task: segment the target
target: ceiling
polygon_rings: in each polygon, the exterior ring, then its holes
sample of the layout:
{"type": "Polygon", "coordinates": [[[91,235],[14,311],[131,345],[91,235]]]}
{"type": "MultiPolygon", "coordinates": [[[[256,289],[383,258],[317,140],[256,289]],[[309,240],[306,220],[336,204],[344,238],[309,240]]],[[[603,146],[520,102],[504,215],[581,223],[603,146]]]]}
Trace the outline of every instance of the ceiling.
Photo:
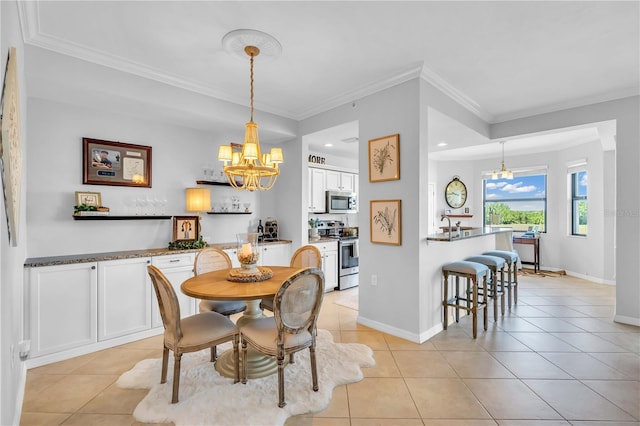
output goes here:
{"type": "MultiPolygon", "coordinates": [[[[243,61],[223,51],[222,38],[227,32],[247,27],[273,35],[282,44],[282,53],[274,60],[257,56],[255,68],[255,111],[263,142],[276,142],[290,138],[284,120],[301,120],[420,75],[486,121],[492,123],[560,109],[640,94],[640,3],[624,1],[514,2],[363,1],[341,2],[148,1],[24,2],[18,3],[26,49],[28,96],[88,104],[139,116],[152,115],[195,128],[216,131],[220,136],[243,132],[249,97],[248,59],[243,61]],[[161,84],[170,95],[170,102],[158,95],[161,84]]],[[[357,137],[357,126],[347,125],[323,135],[337,140],[357,137]]]]}

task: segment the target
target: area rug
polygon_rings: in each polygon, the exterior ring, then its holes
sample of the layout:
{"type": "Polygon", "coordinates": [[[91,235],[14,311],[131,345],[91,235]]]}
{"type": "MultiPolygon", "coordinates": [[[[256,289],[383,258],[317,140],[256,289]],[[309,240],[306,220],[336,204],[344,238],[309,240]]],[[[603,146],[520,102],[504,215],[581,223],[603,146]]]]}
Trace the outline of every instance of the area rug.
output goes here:
{"type": "MultiPolygon", "coordinates": [[[[151,423],[172,422],[176,425],[283,425],[289,416],[321,411],[329,405],[334,387],[363,380],[362,367],[375,366],[372,349],[360,343],[334,343],[330,331],[318,330],[317,345],[316,349],[319,385],[319,392],[313,392],[308,349],[295,354],[295,363],[285,367],[285,396],[287,404],[283,409],[278,407],[278,391],[277,374],[258,379],[249,379],[246,384],[234,384],[232,379],[220,376],[209,361],[210,350],[183,355],[182,361],[178,404],[171,404],[173,362],[169,363],[167,382],[160,385],[161,359],[149,359],[138,362],[131,370],[122,374],[115,384],[122,388],[150,389],[148,395],[138,404],[133,414],[137,421],[151,423]]],[[[231,348],[230,343],[218,347],[220,351],[231,348]]]]}
{"type": "Polygon", "coordinates": [[[550,271],[538,269],[538,272],[535,272],[534,269],[526,268],[522,268],[519,272],[519,274],[526,275],[534,276],[551,277],[560,277],[566,275],[566,272],[563,270],[554,271],[550,271]]]}

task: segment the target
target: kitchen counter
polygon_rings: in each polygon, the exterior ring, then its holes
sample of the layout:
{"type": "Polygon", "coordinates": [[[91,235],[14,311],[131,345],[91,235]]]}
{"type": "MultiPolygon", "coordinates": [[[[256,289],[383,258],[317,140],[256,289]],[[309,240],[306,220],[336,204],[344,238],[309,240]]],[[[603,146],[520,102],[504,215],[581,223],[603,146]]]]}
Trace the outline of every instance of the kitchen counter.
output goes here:
{"type": "MultiPolygon", "coordinates": [[[[174,250],[166,248],[156,248],[154,249],[148,249],[124,251],[96,253],[32,258],[25,259],[24,267],[38,267],[59,265],[124,259],[153,256],[168,255],[182,253],[198,252],[201,249],[174,250]]],[[[207,246],[218,248],[223,250],[237,248],[237,242],[231,243],[212,243],[207,246]]],[[[290,244],[291,240],[278,240],[276,241],[263,242],[259,245],[290,244]]]]}
{"type": "Polygon", "coordinates": [[[426,239],[429,241],[440,241],[449,242],[473,238],[489,235],[493,235],[513,231],[513,229],[504,227],[500,228],[492,227],[486,227],[482,228],[474,228],[462,230],[460,236],[457,235],[455,228],[452,228],[452,235],[450,239],[448,232],[427,235],[426,239]]]}

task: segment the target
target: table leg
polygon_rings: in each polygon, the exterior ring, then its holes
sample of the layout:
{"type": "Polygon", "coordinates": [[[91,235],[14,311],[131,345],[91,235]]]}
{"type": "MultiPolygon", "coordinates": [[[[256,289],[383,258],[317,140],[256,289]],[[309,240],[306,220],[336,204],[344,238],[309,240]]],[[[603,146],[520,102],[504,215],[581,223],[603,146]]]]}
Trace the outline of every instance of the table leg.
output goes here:
{"type": "MultiPolygon", "coordinates": [[[[247,378],[256,378],[265,377],[277,372],[278,367],[276,358],[264,355],[253,349],[249,344],[247,354],[247,378]]],[[[222,376],[234,378],[234,363],[232,350],[227,350],[219,356],[215,364],[215,368],[222,376]]],[[[258,319],[266,317],[265,316],[259,306],[260,299],[246,301],[247,307],[242,316],[238,319],[237,324],[239,326],[258,319]]],[[[246,362],[241,357],[240,362],[246,362]]]]}

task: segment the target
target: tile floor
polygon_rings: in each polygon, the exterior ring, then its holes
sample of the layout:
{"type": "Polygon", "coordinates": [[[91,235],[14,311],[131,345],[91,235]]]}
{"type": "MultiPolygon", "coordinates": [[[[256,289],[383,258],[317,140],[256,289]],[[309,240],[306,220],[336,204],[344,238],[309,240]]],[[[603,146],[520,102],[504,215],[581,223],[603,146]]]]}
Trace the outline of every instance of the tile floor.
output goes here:
{"type": "MultiPolygon", "coordinates": [[[[287,426],[427,425],[623,425],[640,424],[640,328],[611,322],[616,288],[569,277],[527,276],[520,277],[519,303],[495,323],[490,308],[489,330],[472,339],[469,317],[420,345],[356,324],[357,311],[333,302],[349,295],[345,291],[326,294],[319,323],[320,328],[331,330],[336,340],[368,344],[374,351],[377,366],[364,369],[365,380],[336,388],[330,406],[322,412],[289,418],[287,426]]],[[[28,372],[21,425],[138,425],[131,413],[147,391],[118,389],[114,383],[118,376],[142,359],[161,356],[161,340],[156,337],[33,369],[28,372]]]]}

